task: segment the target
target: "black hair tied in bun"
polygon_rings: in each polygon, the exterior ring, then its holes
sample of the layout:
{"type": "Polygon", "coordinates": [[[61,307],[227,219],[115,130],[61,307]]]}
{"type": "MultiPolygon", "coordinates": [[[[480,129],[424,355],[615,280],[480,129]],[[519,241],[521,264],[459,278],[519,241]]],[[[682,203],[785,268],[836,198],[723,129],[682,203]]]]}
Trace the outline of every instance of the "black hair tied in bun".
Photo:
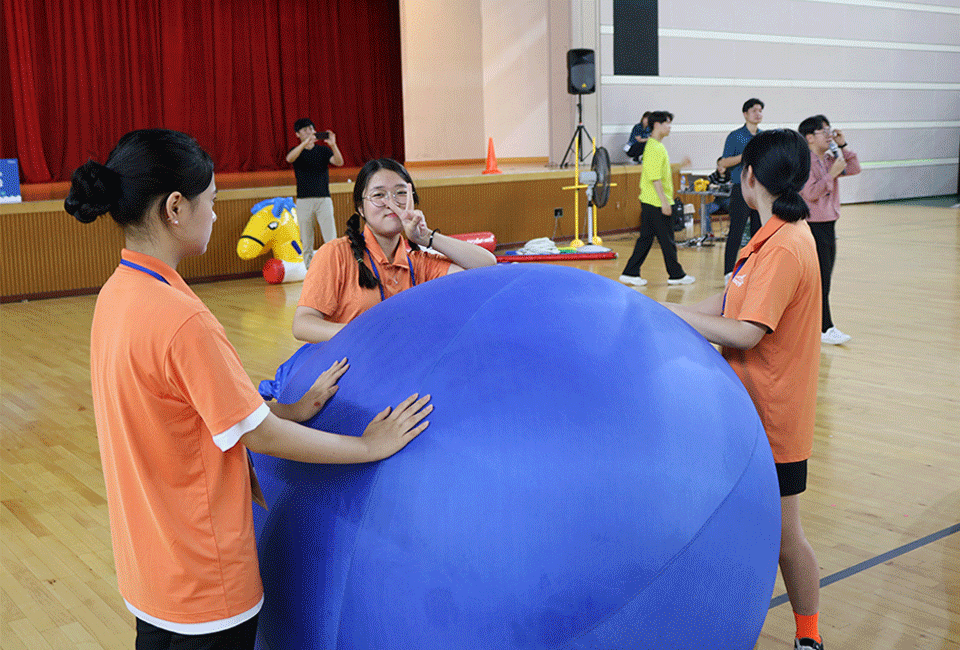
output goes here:
{"type": "Polygon", "coordinates": [[[82,223],[90,223],[96,220],[101,215],[114,212],[119,196],[121,185],[121,180],[118,173],[99,163],[91,160],[76,169],[72,177],[71,190],[64,203],[64,209],[82,223]]]}

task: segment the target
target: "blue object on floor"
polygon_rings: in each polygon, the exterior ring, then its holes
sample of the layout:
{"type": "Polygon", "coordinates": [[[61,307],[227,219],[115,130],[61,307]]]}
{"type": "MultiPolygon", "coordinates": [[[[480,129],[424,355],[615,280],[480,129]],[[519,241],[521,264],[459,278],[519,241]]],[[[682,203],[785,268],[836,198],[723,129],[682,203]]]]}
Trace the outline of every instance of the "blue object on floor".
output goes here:
{"type": "Polygon", "coordinates": [[[498,266],[454,274],[407,290],[363,314],[325,345],[302,348],[282,373],[281,402],[295,401],[333,361],[346,356],[351,364],[336,395],[309,427],[357,436],[378,412],[415,392],[432,395],[435,408],[426,431],[398,454],[381,462],[347,466],[305,465],[253,454],[271,511],[257,526],[266,601],[260,615],[261,648],[417,650],[554,648],[579,649],[754,647],[775,585],[780,533],[779,491],[771,451],[750,397],[727,363],[706,340],[661,305],[616,282],[572,268],[534,264],[498,266]]]}

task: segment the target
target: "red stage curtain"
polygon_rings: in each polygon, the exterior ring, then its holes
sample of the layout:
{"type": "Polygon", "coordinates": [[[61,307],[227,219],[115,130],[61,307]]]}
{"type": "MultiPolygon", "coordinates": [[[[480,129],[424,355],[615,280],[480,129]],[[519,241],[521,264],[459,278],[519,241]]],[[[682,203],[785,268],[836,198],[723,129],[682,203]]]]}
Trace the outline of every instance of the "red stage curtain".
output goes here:
{"type": "Polygon", "coordinates": [[[219,172],[288,169],[284,155],[298,142],[291,126],[298,117],[311,117],[319,130],[333,129],[347,165],[358,166],[372,157],[404,158],[398,0],[102,0],[3,0],[0,53],[0,158],[19,158],[24,183],[69,180],[73,170],[90,157],[102,162],[121,135],[134,128],[161,127],[181,130],[193,135],[214,159],[219,172]]]}

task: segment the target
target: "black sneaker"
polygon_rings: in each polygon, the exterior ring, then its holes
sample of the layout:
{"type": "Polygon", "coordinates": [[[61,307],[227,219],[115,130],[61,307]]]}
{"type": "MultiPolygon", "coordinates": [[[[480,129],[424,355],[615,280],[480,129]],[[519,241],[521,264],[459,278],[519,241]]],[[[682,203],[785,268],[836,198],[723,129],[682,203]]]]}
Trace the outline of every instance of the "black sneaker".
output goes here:
{"type": "Polygon", "coordinates": [[[795,640],[795,650],[802,650],[806,649],[815,650],[823,650],[824,646],[822,642],[818,642],[810,638],[805,637],[796,639],[795,640]]]}

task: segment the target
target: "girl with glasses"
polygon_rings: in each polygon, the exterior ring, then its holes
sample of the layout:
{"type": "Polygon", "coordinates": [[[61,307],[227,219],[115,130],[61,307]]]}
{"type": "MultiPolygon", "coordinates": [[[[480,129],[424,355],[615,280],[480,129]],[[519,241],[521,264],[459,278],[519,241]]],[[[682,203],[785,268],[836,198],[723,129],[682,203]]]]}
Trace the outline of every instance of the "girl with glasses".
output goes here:
{"type": "Polygon", "coordinates": [[[418,209],[419,199],[409,173],[400,163],[387,158],[368,161],[361,169],[353,192],[355,211],[348,221],[346,236],[324,244],[317,252],[308,271],[291,328],[296,339],[308,342],[327,341],[354,318],[385,299],[423,282],[466,269],[494,265],[496,257],[481,247],[445,235],[427,225],[423,212],[418,209]],[[420,247],[432,248],[442,256],[424,252],[420,247]]]}

